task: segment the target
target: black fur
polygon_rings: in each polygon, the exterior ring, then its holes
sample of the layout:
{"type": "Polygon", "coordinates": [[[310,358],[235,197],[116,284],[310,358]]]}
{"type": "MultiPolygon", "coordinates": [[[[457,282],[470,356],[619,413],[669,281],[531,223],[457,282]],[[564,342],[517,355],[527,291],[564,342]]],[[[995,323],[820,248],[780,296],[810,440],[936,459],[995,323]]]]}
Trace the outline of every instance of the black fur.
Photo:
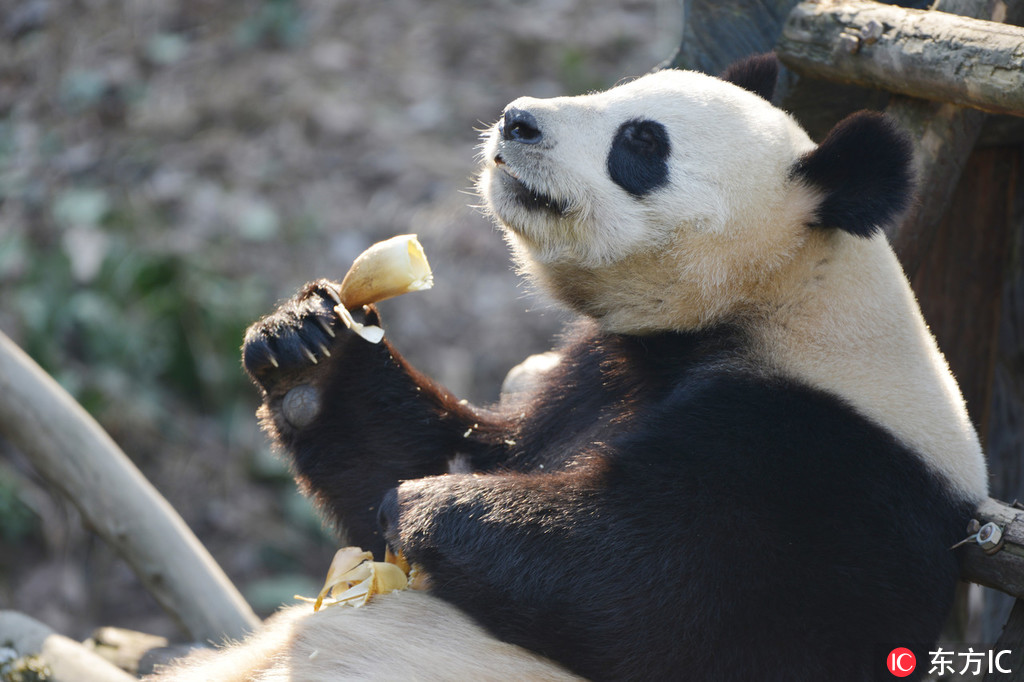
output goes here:
{"type": "Polygon", "coordinates": [[[893,119],[880,113],[863,111],[850,115],[835,126],[818,148],[802,157],[792,171],[794,176],[821,190],[823,198],[817,212],[815,226],[842,229],[858,236],[868,237],[896,218],[906,207],[913,190],[913,147],[906,133],[901,130],[893,119]]]}
{"type": "MultiPolygon", "coordinates": [[[[442,476],[409,481],[387,496],[381,513],[390,541],[431,574],[434,593],[461,607],[501,638],[539,651],[593,680],[871,680],[892,647],[934,643],[949,605],[958,570],[951,546],[963,532],[969,509],[950,499],[943,484],[907,449],[833,396],[784,379],[753,375],[742,368],[743,335],[726,327],[698,334],[605,335],[585,326],[563,352],[565,357],[527,411],[504,417],[462,405],[403,363],[388,345],[373,346],[342,331],[320,364],[284,368],[245,362],[267,393],[265,416],[305,484],[350,531],[350,542],[380,548],[366,516],[395,482],[439,472],[454,453],[465,453],[479,474],[442,476]],[[279,400],[286,386],[312,381],[325,393],[325,411],[313,425],[298,431],[280,425],[279,400]]],[[[249,332],[245,358],[265,357],[265,347],[288,348],[311,332],[315,313],[305,311],[313,288],[249,332]]]]}
{"type": "Polygon", "coordinates": [[[667,184],[669,180],[667,161],[671,149],[668,132],[663,124],[650,120],[631,120],[622,124],[613,139],[611,149],[607,158],[607,170],[613,181],[635,197],[640,198],[667,184]]]}
{"type": "MultiPolygon", "coordinates": [[[[307,284],[296,297],[246,331],[242,364],[263,390],[264,403],[259,412],[264,429],[289,456],[294,474],[305,492],[311,495],[329,518],[337,522],[352,542],[383,557],[384,544],[377,523],[378,505],[386,492],[404,480],[445,473],[449,457],[458,452],[468,456],[478,468],[502,457],[491,450],[501,450],[500,430],[504,422],[495,415],[461,403],[443,389],[412,369],[386,341],[378,345],[364,341],[341,326],[333,309],[335,302],[325,291],[330,284],[323,280],[307,284]],[[295,429],[284,417],[280,408],[289,389],[310,384],[320,393],[321,414],[305,428],[295,429]],[[322,322],[335,329],[335,339],[325,332],[322,322]],[[319,359],[315,365],[306,357],[307,350],[319,359]],[[396,429],[395,416],[401,415],[402,426],[396,429]],[[464,438],[469,424],[477,426],[464,438]],[[277,368],[270,361],[271,355],[277,360],[277,368]],[[328,348],[329,358],[320,348],[328,348]]],[[[365,320],[368,324],[380,324],[378,312],[372,306],[365,320]]]]}
{"type": "Polygon", "coordinates": [[[778,78],[779,64],[775,54],[767,53],[750,57],[736,62],[728,67],[720,76],[721,79],[732,83],[757,95],[770,102],[773,97],[778,78]]]}

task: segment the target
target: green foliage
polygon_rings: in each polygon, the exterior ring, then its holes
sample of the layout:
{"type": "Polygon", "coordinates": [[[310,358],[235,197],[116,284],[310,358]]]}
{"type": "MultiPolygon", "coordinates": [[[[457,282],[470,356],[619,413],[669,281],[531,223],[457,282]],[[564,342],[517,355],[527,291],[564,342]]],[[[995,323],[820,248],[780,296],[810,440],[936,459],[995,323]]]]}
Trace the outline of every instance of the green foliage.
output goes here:
{"type": "Polygon", "coordinates": [[[151,233],[158,216],[129,211],[127,202],[98,189],[71,187],[58,192],[48,208],[57,232],[41,242],[21,235],[0,236],[0,276],[10,281],[4,292],[5,306],[21,323],[19,340],[27,352],[58,379],[91,413],[102,416],[108,408],[153,422],[166,417],[168,398],[174,397],[201,411],[228,411],[241,400],[250,401],[253,393],[239,366],[239,349],[245,327],[265,311],[267,285],[255,274],[231,279],[227,273],[233,245],[214,243],[199,251],[180,251],[156,245],[151,233]],[[146,225],[148,236],[136,226],[146,225]]]}
{"type": "Polygon", "coordinates": [[[60,90],[60,101],[71,111],[79,111],[87,109],[97,104],[107,90],[109,84],[105,75],[98,71],[82,69],[75,69],[68,72],[62,80],[60,90]]]}
{"type": "Polygon", "coordinates": [[[145,54],[150,63],[160,66],[167,66],[179,62],[187,55],[189,47],[187,39],[180,34],[162,32],[156,34],[149,39],[145,46],[145,54]]]}
{"type": "Polygon", "coordinates": [[[17,657],[17,653],[10,648],[11,642],[5,642],[0,649],[0,682],[42,682],[52,679],[52,673],[40,656],[31,656],[17,657]]]}
{"type": "Polygon", "coordinates": [[[52,211],[55,221],[64,228],[79,225],[97,226],[109,212],[111,207],[109,195],[101,189],[82,187],[74,187],[61,191],[55,198],[52,211]]]}
{"type": "MultiPolygon", "coordinates": [[[[68,256],[59,250],[35,254],[33,270],[16,300],[27,332],[24,342],[28,352],[59,377],[66,377],[65,359],[75,359],[79,378],[70,388],[91,408],[101,407],[87,403],[101,400],[106,388],[124,386],[124,392],[165,387],[210,408],[226,407],[241,386],[237,351],[245,328],[260,307],[251,282],[226,280],[199,254],[182,254],[135,248],[127,239],[110,236],[96,278],[83,286],[74,281],[68,256]]],[[[125,395],[131,401],[139,396],[125,395]]]]}
{"type": "Polygon", "coordinates": [[[299,44],[306,35],[306,27],[304,18],[300,9],[294,0],[263,0],[259,8],[240,24],[236,31],[236,41],[243,47],[263,46],[281,48],[290,48],[299,44]]]}
{"type": "Polygon", "coordinates": [[[282,492],[284,515],[289,527],[306,533],[313,537],[330,545],[337,542],[337,538],[331,530],[325,526],[323,519],[320,514],[314,507],[312,501],[293,487],[282,492]]]}
{"type": "Polygon", "coordinates": [[[17,481],[10,473],[0,467],[0,539],[12,544],[20,541],[34,534],[37,529],[39,520],[33,511],[20,499],[17,481]]]}
{"type": "Polygon", "coordinates": [[[242,590],[247,601],[258,613],[269,614],[274,612],[285,605],[296,603],[295,596],[314,597],[318,594],[321,586],[313,579],[301,573],[284,573],[272,577],[250,582],[242,590]]]}

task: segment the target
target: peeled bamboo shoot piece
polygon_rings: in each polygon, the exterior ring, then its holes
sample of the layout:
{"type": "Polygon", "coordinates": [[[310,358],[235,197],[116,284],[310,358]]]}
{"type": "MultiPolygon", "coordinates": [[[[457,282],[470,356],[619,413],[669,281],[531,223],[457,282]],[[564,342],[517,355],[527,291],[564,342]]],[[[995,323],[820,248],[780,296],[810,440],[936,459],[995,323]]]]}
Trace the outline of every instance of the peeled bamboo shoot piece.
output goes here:
{"type": "Polygon", "coordinates": [[[408,588],[408,583],[405,571],[395,563],[377,562],[372,561],[372,554],[357,547],[346,547],[337,551],[333,559],[324,584],[314,604],[314,612],[318,611],[324,605],[328,606],[338,604],[358,607],[366,603],[375,595],[408,588]]]}
{"type": "Polygon", "coordinates": [[[363,306],[410,292],[428,289],[433,285],[432,273],[423,250],[415,235],[401,235],[372,245],[357,258],[343,280],[339,292],[341,303],[334,309],[346,326],[370,342],[379,343],[383,336],[383,330],[373,325],[362,325],[354,320],[350,311],[363,306]]]}
{"type": "Polygon", "coordinates": [[[334,587],[343,582],[348,575],[362,564],[372,560],[372,553],[364,551],[357,547],[345,547],[338,550],[333,558],[324,584],[315,602],[314,611],[318,611],[324,599],[334,587]]]}
{"type": "Polygon", "coordinates": [[[422,247],[415,234],[397,236],[372,245],[357,258],[343,280],[339,292],[342,304],[349,310],[410,292],[428,289],[433,285],[432,274],[422,247]]]}
{"type": "Polygon", "coordinates": [[[349,582],[350,586],[346,589],[342,590],[339,585],[332,589],[331,596],[337,604],[349,604],[355,607],[361,606],[368,602],[373,596],[407,588],[408,584],[406,576],[399,567],[393,564],[382,562],[366,562],[358,570],[353,573],[353,579],[357,579],[362,575],[367,576],[358,582],[349,582]]]}

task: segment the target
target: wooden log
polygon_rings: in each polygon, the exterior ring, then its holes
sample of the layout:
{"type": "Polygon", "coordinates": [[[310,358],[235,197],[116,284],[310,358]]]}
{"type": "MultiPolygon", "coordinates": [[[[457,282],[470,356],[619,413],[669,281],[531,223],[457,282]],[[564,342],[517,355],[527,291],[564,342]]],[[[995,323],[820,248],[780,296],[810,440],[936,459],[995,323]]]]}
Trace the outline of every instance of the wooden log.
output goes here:
{"type": "MultiPolygon", "coordinates": [[[[990,498],[979,506],[976,515],[977,525],[994,524],[1002,535],[995,547],[985,550],[981,542],[975,540],[967,543],[960,556],[961,577],[965,580],[998,590],[1016,598],[1001,633],[992,648],[996,651],[1010,650],[1009,659],[1004,661],[1009,669],[1015,671],[1017,676],[1009,679],[1019,680],[1024,673],[1024,510],[990,498]]],[[[987,675],[984,679],[993,679],[994,675],[987,675]]]]}
{"type": "Polygon", "coordinates": [[[977,540],[969,542],[961,551],[961,575],[963,579],[1004,592],[1017,598],[1000,636],[992,648],[997,651],[1010,650],[1009,669],[1021,674],[1024,669],[1024,510],[990,498],[981,504],[975,516],[979,524],[994,524],[1002,534],[995,548],[990,548],[987,552],[977,540]]]}
{"type": "Polygon", "coordinates": [[[985,675],[982,682],[989,682],[993,680],[1012,681],[1019,681],[1024,673],[1024,600],[1017,599],[1014,603],[1009,616],[996,642],[992,645],[991,649],[996,652],[1007,651],[1011,652],[1002,660],[1004,670],[1014,671],[1014,676],[1010,677],[995,670],[985,675]]]}
{"type": "Polygon", "coordinates": [[[65,391],[8,338],[0,332],[0,433],[27,456],[39,473],[79,509],[87,524],[129,563],[145,587],[171,616],[175,618],[193,639],[219,642],[227,637],[240,638],[259,625],[259,620],[228,578],[166,500],[151,485],[99,425],[65,391]]]}
{"type": "MultiPolygon", "coordinates": [[[[887,227],[887,235],[897,253],[908,276],[914,281],[921,265],[927,258],[941,221],[946,214],[961,176],[988,116],[979,110],[951,104],[893,95],[886,110],[909,132],[914,143],[918,193],[917,199],[899,223],[887,227]]],[[[1024,4],[1018,3],[1008,8],[1001,0],[939,0],[931,13],[948,18],[954,14],[989,24],[996,20],[1019,21],[1024,15],[1024,4]]],[[[986,229],[976,219],[963,229],[986,229]]],[[[972,302],[959,301],[960,305],[972,305],[972,302]]],[[[1006,225],[997,225],[997,229],[1005,229],[1006,225]]],[[[976,421],[980,428],[984,429],[983,423],[976,421]]],[[[988,328],[981,333],[992,333],[988,328]]]]}
{"type": "MultiPolygon", "coordinates": [[[[1005,273],[1015,217],[1012,198],[1018,190],[1017,174],[1021,156],[1014,149],[991,148],[977,151],[970,156],[959,184],[951,194],[950,208],[937,222],[930,248],[912,255],[907,247],[900,250],[901,260],[911,257],[919,264],[911,281],[925,319],[936,337],[965,398],[969,414],[985,445],[987,427],[991,423],[992,389],[1005,273]]],[[[1016,499],[1017,492],[992,489],[991,494],[1001,499],[1016,499]]],[[[992,478],[994,486],[1002,480],[995,474],[992,478]]]]}
{"type": "Polygon", "coordinates": [[[1024,511],[990,498],[980,505],[975,517],[981,526],[990,523],[995,524],[1001,532],[1002,546],[989,555],[978,542],[972,541],[963,548],[961,556],[961,576],[965,580],[1004,592],[1019,599],[1024,597],[1024,511]]]}
{"type": "Polygon", "coordinates": [[[133,674],[138,674],[140,660],[149,652],[155,649],[162,649],[169,646],[170,642],[164,637],[118,627],[105,626],[96,629],[90,638],[83,643],[87,649],[121,669],[133,674]]]}
{"type": "MultiPolygon", "coordinates": [[[[990,406],[985,438],[985,449],[988,456],[992,497],[1005,500],[1024,500],[1024,470],[1021,463],[1024,450],[1024,366],[1021,362],[1021,350],[1024,346],[1024,175],[1021,171],[1024,155],[1019,148],[1013,150],[1017,158],[1016,187],[1011,185],[1010,212],[1014,219],[1006,250],[1007,262],[1003,269],[1003,282],[997,331],[993,335],[996,339],[996,349],[992,371],[990,406]]],[[[988,594],[986,598],[987,606],[983,625],[988,639],[993,639],[1000,631],[1012,604],[998,594],[988,594]]]]}
{"type": "Polygon", "coordinates": [[[910,135],[914,146],[914,164],[918,190],[915,201],[899,222],[886,226],[886,233],[909,278],[913,279],[931,247],[938,225],[946,213],[965,166],[979,136],[987,115],[977,110],[954,105],[896,96],[891,99],[886,112],[893,116],[910,135]]]}
{"type": "Polygon", "coordinates": [[[913,97],[951,103],[990,112],[1024,116],[1024,29],[999,23],[1004,18],[997,15],[994,21],[983,21],[941,12],[915,10],[885,5],[867,0],[845,0],[841,2],[801,2],[791,11],[782,31],[777,52],[783,63],[799,74],[882,89],[913,97]]]}
{"type": "Polygon", "coordinates": [[[0,611],[0,643],[12,647],[19,656],[39,655],[52,673],[47,679],[57,682],[131,682],[137,679],[107,661],[77,642],[54,632],[45,625],[23,614],[11,611],[0,611]]]}

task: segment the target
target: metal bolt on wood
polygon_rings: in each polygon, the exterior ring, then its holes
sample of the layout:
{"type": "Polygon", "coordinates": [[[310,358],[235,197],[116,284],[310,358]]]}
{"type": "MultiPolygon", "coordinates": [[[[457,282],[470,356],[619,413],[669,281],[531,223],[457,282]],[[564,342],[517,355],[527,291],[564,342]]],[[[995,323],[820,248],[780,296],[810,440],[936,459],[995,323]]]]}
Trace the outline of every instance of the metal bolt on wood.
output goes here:
{"type": "Polygon", "coordinates": [[[1001,528],[992,521],[983,525],[979,531],[977,537],[977,542],[982,549],[987,554],[993,554],[999,551],[1003,546],[1003,533],[1001,528]]]}

